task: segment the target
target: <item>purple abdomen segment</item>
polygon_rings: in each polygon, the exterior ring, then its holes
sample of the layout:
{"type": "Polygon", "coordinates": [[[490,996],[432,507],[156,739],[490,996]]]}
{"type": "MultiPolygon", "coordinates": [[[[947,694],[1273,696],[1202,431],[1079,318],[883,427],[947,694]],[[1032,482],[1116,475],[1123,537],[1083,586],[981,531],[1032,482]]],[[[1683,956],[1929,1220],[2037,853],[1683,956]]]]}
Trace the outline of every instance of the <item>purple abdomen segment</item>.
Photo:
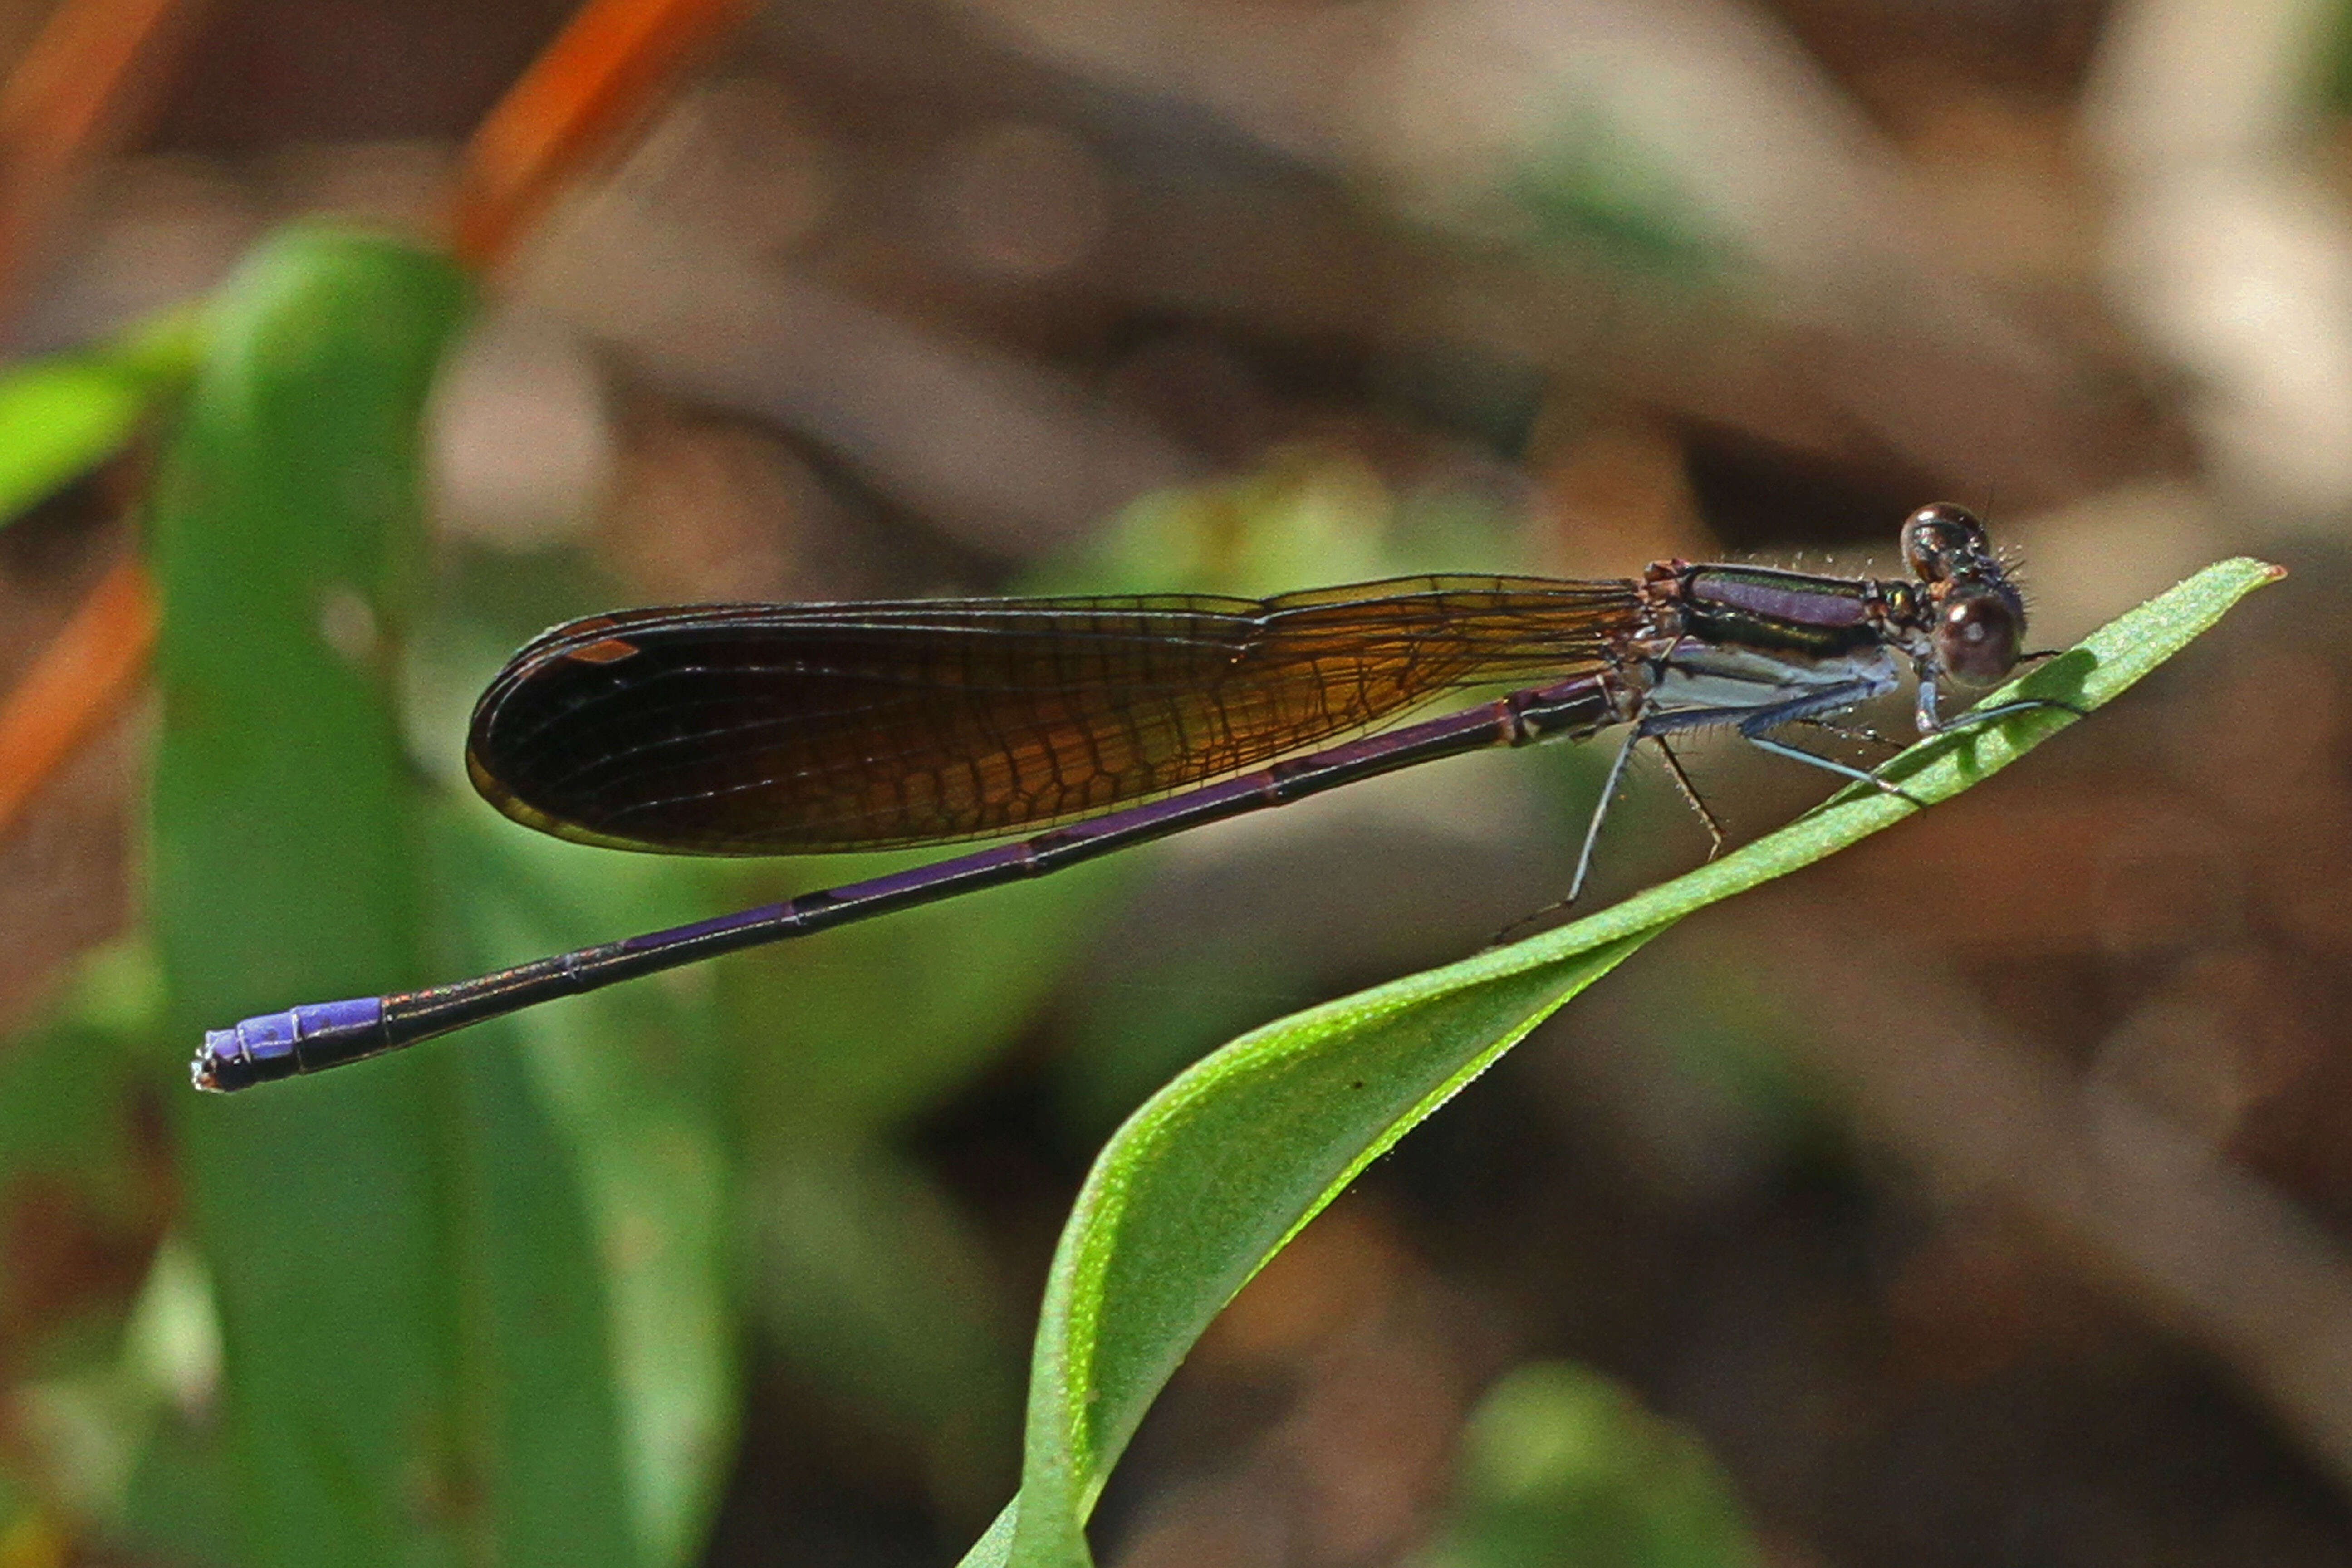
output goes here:
{"type": "Polygon", "coordinates": [[[193,1081],[199,1089],[227,1091],[341,1063],[388,1047],[381,997],[307,1005],[284,1012],[247,1018],[229,1029],[208,1031],[192,1068],[193,1081]]]}
{"type": "Polygon", "coordinates": [[[1863,625],[1869,617],[1870,606],[1861,591],[1863,584],[1759,568],[1745,569],[1717,567],[1693,574],[1685,591],[1691,599],[1699,603],[1807,627],[1848,627],[1863,625]]]}

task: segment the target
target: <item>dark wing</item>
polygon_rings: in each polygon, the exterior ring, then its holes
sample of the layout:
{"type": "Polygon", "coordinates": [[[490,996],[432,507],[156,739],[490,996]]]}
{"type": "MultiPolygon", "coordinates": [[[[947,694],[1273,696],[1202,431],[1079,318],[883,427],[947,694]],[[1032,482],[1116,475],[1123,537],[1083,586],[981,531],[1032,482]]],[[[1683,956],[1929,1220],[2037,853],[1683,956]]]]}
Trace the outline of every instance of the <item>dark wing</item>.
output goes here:
{"type": "Polygon", "coordinates": [[[1639,611],[1632,584],[1427,576],[1251,601],[1192,595],[671,607],[596,616],[548,631],[517,654],[478,700],[468,744],[469,771],[481,793],[511,818],[565,838],[617,847],[713,854],[775,854],[935,843],[1042,827],[1165,794],[1375,725],[1450,688],[1523,679],[1566,679],[1598,666],[1609,634],[1627,629],[1639,611]]]}

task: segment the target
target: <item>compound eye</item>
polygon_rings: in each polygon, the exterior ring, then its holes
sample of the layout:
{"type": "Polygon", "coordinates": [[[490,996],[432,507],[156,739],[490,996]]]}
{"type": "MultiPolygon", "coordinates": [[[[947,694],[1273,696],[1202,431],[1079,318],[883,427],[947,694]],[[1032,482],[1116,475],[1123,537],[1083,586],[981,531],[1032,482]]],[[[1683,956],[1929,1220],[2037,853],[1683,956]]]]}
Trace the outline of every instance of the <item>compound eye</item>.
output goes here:
{"type": "Polygon", "coordinates": [[[1906,563],[1920,580],[1930,583],[1947,581],[1955,575],[1963,563],[1987,558],[1990,552],[1983,525],[1972,512],[1954,503],[1937,502],[1920,508],[1906,520],[1902,533],[1902,547],[1906,563]]]}
{"type": "Polygon", "coordinates": [[[2015,605],[1995,594],[1977,594],[1949,598],[1938,612],[1933,639],[1941,669],[1967,686],[1982,687],[1994,684],[2009,673],[2020,657],[2024,631],[2023,616],[2015,605]]]}

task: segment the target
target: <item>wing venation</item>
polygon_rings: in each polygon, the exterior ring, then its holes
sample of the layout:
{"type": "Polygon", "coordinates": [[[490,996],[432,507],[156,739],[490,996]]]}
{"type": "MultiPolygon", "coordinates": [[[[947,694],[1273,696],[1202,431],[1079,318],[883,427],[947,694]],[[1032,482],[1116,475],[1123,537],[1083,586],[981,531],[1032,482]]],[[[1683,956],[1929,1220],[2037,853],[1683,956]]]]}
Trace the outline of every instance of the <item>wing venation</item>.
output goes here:
{"type": "Polygon", "coordinates": [[[1439,576],[1317,591],[1261,601],[1192,595],[683,607],[617,612],[566,624],[528,644],[488,688],[475,711],[467,761],[478,788],[509,816],[567,838],[620,847],[716,854],[774,854],[938,843],[1045,827],[1180,789],[1381,724],[1448,689],[1513,679],[1570,677],[1591,668],[1638,606],[1632,584],[1439,576]]]}

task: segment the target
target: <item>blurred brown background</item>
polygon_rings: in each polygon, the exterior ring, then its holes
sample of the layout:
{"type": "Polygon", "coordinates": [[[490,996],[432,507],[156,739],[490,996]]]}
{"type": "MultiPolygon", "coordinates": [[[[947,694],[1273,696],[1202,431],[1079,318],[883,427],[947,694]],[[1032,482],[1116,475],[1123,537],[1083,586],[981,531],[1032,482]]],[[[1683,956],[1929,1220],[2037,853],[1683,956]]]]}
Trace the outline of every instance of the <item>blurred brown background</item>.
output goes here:
{"type": "MultiPolygon", "coordinates": [[[[1412,1560],[1445,1517],[1465,1416],[1507,1370],[1557,1359],[1593,1367],[1714,1453],[1765,1560],[1788,1564],[2352,1563],[2352,795],[2344,713],[2352,433],[2352,8],[2316,0],[967,0],[766,4],[605,173],[569,193],[499,278],[436,416],[439,525],[489,575],[571,552],[636,600],[905,595],[1067,580],[1112,520],[1185,505],[1285,534],[1265,558],[1339,578],[1433,566],[1617,575],[1674,553],[1886,568],[1901,516],[1938,497],[1977,506],[2022,559],[2039,645],[2060,646],[2212,558],[2250,551],[2294,571],[2146,689],[1953,805],[1678,931],[1583,997],[1377,1168],[1244,1294],[1178,1377],[1115,1479],[1095,1533],[1107,1563],[1342,1565],[1412,1560]]],[[[1171,847],[992,1065],[905,1124],[901,1144],[983,1237],[1017,1343],[1074,1184],[1109,1121],[1188,1057],[1289,1007],[1462,953],[1560,892],[1593,773],[1519,757],[1412,775],[1171,847]]],[[[322,210],[432,229],[458,142],[569,11],[554,0],[213,0],[189,13],[141,109],[49,237],[9,331],[22,353],[72,344],[210,286],[269,225],[322,210]]],[[[966,1466],[759,1348],[742,1439],[709,1551],[711,1563],[948,1563],[1005,1495],[1013,1431],[972,1438],[966,1466]]],[[[0,984],[20,1010],[63,959],[129,919],[141,720],[81,753],[0,849],[0,984]]],[[[125,530],[121,475],[84,486],[0,540],[0,668],[30,659],[125,530]]],[[[1650,770],[1605,843],[1604,899],[1691,864],[1704,841],[1650,770]]],[[[1717,745],[1696,758],[1702,786],[1743,835],[1770,827],[1822,794],[1821,781],[1717,745]]],[[[46,7],[0,16],[0,38],[27,38],[46,7]]]]}

